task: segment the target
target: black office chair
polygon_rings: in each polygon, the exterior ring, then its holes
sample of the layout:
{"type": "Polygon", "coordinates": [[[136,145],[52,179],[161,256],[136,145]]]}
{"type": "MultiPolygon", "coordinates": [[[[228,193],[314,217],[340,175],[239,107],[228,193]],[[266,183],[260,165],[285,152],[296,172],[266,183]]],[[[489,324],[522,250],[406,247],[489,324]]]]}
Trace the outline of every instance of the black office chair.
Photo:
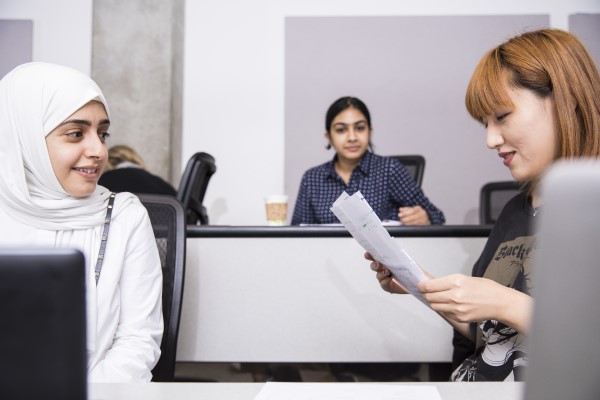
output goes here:
{"type": "Polygon", "coordinates": [[[515,181],[500,181],[496,182],[489,182],[482,186],[480,193],[480,224],[494,224],[506,203],[513,197],[518,194],[521,190],[520,184],[515,181]]]}
{"type": "Polygon", "coordinates": [[[161,346],[161,357],[152,372],[154,382],[170,382],[174,380],[177,343],[181,310],[183,295],[183,290],[185,267],[186,243],[186,227],[183,208],[181,204],[175,197],[164,195],[139,194],[138,197],[147,210],[152,224],[161,262],[163,275],[163,285],[162,300],[164,324],[164,331],[161,346]]]}
{"type": "Polygon", "coordinates": [[[390,157],[395,159],[399,161],[404,165],[415,181],[418,187],[421,187],[423,179],[425,166],[425,158],[420,155],[395,155],[390,157]]]}
{"type": "Polygon", "coordinates": [[[184,172],[181,178],[177,194],[177,198],[182,204],[185,210],[186,216],[186,223],[196,225],[205,225],[209,224],[207,211],[203,203],[204,198],[210,178],[215,173],[216,169],[215,159],[210,154],[202,152],[198,152],[191,157],[187,164],[184,172]]]}

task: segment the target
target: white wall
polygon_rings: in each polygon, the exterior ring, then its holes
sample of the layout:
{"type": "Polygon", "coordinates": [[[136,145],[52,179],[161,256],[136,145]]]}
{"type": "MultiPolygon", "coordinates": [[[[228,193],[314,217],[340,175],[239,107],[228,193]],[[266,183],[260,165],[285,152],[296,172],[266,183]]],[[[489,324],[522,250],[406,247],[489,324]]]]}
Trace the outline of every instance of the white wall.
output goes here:
{"type": "Polygon", "coordinates": [[[92,8],[93,0],[0,0],[0,19],[24,19],[33,20],[33,61],[39,61],[56,63],[72,67],[89,75],[91,71],[92,25],[92,8]]]}
{"type": "Polygon", "coordinates": [[[206,151],[215,156],[218,168],[210,183],[205,202],[212,223],[230,225],[263,225],[265,220],[263,196],[284,191],[284,17],[289,16],[324,16],[449,15],[549,14],[552,27],[567,29],[569,13],[600,13],[600,2],[596,0],[508,0],[493,3],[473,0],[403,2],[395,0],[307,0],[303,1],[291,0],[191,0],[186,2],[184,83],[183,148],[182,159],[187,160],[195,151],[206,151]]]}
{"type": "MultiPolygon", "coordinates": [[[[423,0],[419,2],[403,2],[395,0],[304,0],[191,0],[186,2],[183,133],[182,160],[187,160],[195,151],[207,151],[217,158],[218,170],[210,184],[206,200],[212,224],[261,225],[265,219],[263,196],[270,193],[281,193],[284,187],[284,17],[289,16],[433,15],[550,14],[552,27],[566,29],[569,13],[600,13],[600,0],[507,0],[495,3],[472,0],[423,0]]],[[[0,19],[32,19],[34,23],[33,60],[61,63],[90,74],[91,64],[92,0],[0,0],[0,19]]]]}

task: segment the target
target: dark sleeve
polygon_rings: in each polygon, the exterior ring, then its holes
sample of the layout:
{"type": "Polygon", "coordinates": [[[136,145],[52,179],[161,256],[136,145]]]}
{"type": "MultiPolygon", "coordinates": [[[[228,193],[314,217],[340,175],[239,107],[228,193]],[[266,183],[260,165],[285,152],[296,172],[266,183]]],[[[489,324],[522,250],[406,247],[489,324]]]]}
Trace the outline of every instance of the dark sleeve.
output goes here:
{"type": "Polygon", "coordinates": [[[460,333],[454,329],[453,334],[452,343],[453,347],[452,362],[452,370],[454,370],[468,357],[475,353],[475,343],[471,340],[467,338],[460,333]]]}
{"type": "Polygon", "coordinates": [[[158,194],[162,194],[169,195],[176,197],[177,196],[177,192],[173,186],[169,183],[157,175],[156,178],[160,183],[161,181],[160,186],[158,183],[157,186],[157,190],[158,194]]]}
{"type": "Polygon", "coordinates": [[[139,194],[157,194],[174,196],[178,195],[174,187],[160,177],[152,174],[143,169],[133,168],[122,168],[108,171],[101,175],[98,184],[114,192],[129,192],[139,194]]]}
{"type": "Polygon", "coordinates": [[[300,186],[295,205],[294,212],[292,218],[291,225],[308,224],[312,224],[316,223],[314,215],[310,205],[309,196],[310,191],[309,186],[309,180],[306,172],[302,178],[300,186]]]}
{"type": "Polygon", "coordinates": [[[430,202],[422,190],[418,187],[408,171],[402,164],[395,160],[392,160],[391,167],[390,182],[392,198],[400,206],[421,206],[428,214],[431,224],[440,225],[445,223],[445,218],[443,212],[430,202]]]}

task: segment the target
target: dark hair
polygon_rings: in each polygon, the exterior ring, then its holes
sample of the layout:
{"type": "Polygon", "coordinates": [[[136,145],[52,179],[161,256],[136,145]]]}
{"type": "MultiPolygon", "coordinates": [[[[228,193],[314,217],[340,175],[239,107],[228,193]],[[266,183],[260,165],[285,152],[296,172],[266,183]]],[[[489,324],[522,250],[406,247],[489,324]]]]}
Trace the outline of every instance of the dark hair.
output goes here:
{"type": "Polygon", "coordinates": [[[327,111],[326,116],[325,124],[327,133],[330,131],[331,125],[336,116],[345,110],[349,108],[354,108],[361,112],[365,116],[369,129],[372,129],[371,122],[371,118],[368,109],[364,103],[359,99],[355,97],[346,96],[340,98],[330,105],[327,111]]]}
{"type": "MultiPolygon", "coordinates": [[[[325,126],[328,133],[330,132],[331,125],[336,116],[345,110],[353,107],[363,114],[367,122],[369,129],[372,129],[371,119],[369,111],[365,103],[356,97],[344,96],[332,103],[328,109],[326,115],[325,126]]],[[[373,146],[369,137],[368,147],[371,152],[373,152],[373,146]]],[[[327,144],[326,148],[331,149],[331,144],[327,144]]]]}

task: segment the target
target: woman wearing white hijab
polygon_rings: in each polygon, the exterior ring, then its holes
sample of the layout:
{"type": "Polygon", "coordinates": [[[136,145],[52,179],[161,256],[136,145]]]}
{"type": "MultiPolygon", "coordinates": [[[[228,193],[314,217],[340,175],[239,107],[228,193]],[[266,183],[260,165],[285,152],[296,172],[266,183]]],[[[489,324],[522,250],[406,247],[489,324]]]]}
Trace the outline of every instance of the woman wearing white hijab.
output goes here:
{"type": "Polygon", "coordinates": [[[75,248],[82,251],[86,259],[88,380],[97,382],[150,381],[152,369],[158,360],[163,329],[161,299],[162,275],[159,257],[149,218],[145,209],[136,197],[129,193],[119,193],[111,200],[111,192],[96,183],[107,161],[106,139],[110,122],[107,103],[100,89],[89,77],[72,69],[47,63],[27,63],[16,68],[0,80],[0,245],[75,248]],[[103,242],[106,216],[110,226],[108,238],[103,242]],[[109,201],[114,203],[107,215],[109,201]],[[104,255],[99,257],[102,247],[104,255]]]}

